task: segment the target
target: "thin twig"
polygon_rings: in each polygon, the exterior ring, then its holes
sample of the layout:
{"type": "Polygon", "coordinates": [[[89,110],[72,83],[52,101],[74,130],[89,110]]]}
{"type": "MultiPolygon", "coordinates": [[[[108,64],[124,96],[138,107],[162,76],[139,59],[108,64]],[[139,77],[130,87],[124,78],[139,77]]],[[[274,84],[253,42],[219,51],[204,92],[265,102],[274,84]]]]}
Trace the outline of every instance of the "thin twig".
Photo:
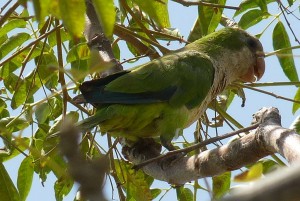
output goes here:
{"type": "MultiPolygon", "coordinates": [[[[22,76],[25,69],[26,65],[31,57],[31,56],[38,44],[39,43],[35,43],[31,48],[25,58],[22,62],[22,66],[19,74],[18,79],[15,85],[16,90],[18,87],[19,82],[22,76]]],[[[45,27],[49,28],[50,26],[51,18],[49,18],[41,29],[42,30],[44,31],[40,33],[43,34],[44,34],[44,33],[46,30],[47,29],[43,27],[45,27]]],[[[41,53],[42,55],[42,52],[41,53]]]]}
{"type": "MultiPolygon", "coordinates": [[[[150,39],[147,40],[154,42],[152,43],[154,43],[158,44],[157,40],[153,37],[151,33],[150,34],[147,28],[146,28],[140,20],[130,8],[127,4],[128,3],[124,0],[121,0],[120,2],[124,9],[128,11],[129,13],[141,28],[143,31],[150,39]]],[[[160,45],[156,47],[164,54],[166,54],[170,52],[170,50],[160,45]]]]}
{"type": "Polygon", "coordinates": [[[140,54],[148,54],[149,58],[151,59],[155,59],[160,57],[160,56],[157,51],[153,48],[150,48],[143,43],[134,36],[131,35],[130,30],[121,25],[117,24],[115,24],[114,30],[114,34],[121,38],[122,39],[132,44],[137,50],[140,54]]]}
{"type": "Polygon", "coordinates": [[[242,84],[234,84],[234,85],[245,88],[251,89],[251,90],[266,94],[274,97],[278,99],[281,99],[295,103],[296,103],[300,104],[300,101],[299,101],[292,99],[281,96],[274,94],[274,93],[259,89],[252,87],[242,84]]]}
{"type": "Polygon", "coordinates": [[[196,149],[198,149],[206,145],[225,139],[244,132],[247,132],[254,129],[258,127],[260,123],[257,123],[247,127],[225,134],[220,136],[213,137],[202,142],[200,142],[196,144],[189,147],[173,151],[171,151],[167,153],[154,158],[148,160],[139,164],[133,166],[133,169],[139,169],[153,162],[163,159],[168,158],[175,155],[183,153],[187,154],[188,153],[196,149]]]}
{"type": "Polygon", "coordinates": [[[297,46],[289,47],[276,50],[272,52],[266,53],[265,56],[266,57],[274,55],[276,55],[281,52],[287,51],[288,50],[299,49],[300,47],[300,45],[297,46]]]}
{"type": "Polygon", "coordinates": [[[299,86],[300,84],[300,82],[267,82],[263,83],[252,83],[244,84],[245,86],[256,87],[262,87],[277,86],[299,86]]]}
{"type": "MultiPolygon", "coordinates": [[[[67,91],[66,84],[63,71],[63,62],[62,53],[62,48],[61,44],[62,44],[61,38],[60,29],[56,29],[56,33],[57,47],[58,63],[59,69],[62,69],[62,70],[59,70],[59,77],[58,81],[61,85],[62,89],[63,99],[62,118],[64,121],[65,114],[66,116],[67,108],[68,93],[67,91]]],[[[55,22],[56,27],[60,26],[59,25],[59,20],[56,19],[55,22]]]]}
{"type": "Polygon", "coordinates": [[[291,26],[290,22],[288,21],[284,11],[285,11],[286,9],[282,4],[280,0],[277,0],[277,2],[279,5],[280,10],[281,10],[285,20],[289,28],[292,33],[292,34],[294,37],[295,41],[299,44],[300,44],[300,42],[297,38],[295,33],[294,32],[294,31],[291,26]],[[283,11],[283,6],[284,8],[284,9],[283,11]]]}
{"type": "MultiPolygon", "coordinates": [[[[124,201],[126,200],[122,190],[121,182],[117,176],[116,171],[117,173],[116,168],[114,163],[113,152],[109,151],[108,153],[110,158],[110,166],[112,170],[111,174],[115,181],[117,185],[118,194],[119,194],[120,201],[124,201]]],[[[113,147],[112,141],[111,140],[111,136],[109,135],[107,135],[107,139],[109,147],[113,147]]]]}
{"type": "Polygon", "coordinates": [[[6,138],[5,136],[1,135],[0,134],[0,138],[6,142],[7,143],[11,145],[12,146],[17,150],[23,155],[26,157],[28,157],[28,155],[24,152],[17,146],[11,141],[6,138]]]}
{"type": "Polygon", "coordinates": [[[224,8],[229,9],[238,10],[241,8],[239,7],[233,6],[229,6],[217,4],[201,1],[194,1],[178,0],[172,0],[172,1],[182,4],[184,6],[191,6],[195,5],[199,6],[199,5],[212,7],[215,8],[224,8]]]}
{"type": "Polygon", "coordinates": [[[2,12],[3,11],[4,11],[8,5],[13,1],[11,0],[8,1],[2,6],[0,10],[0,15],[2,12]]]}
{"type": "Polygon", "coordinates": [[[170,50],[164,47],[158,43],[151,40],[136,33],[131,31],[123,26],[120,25],[119,28],[123,27],[121,28],[123,28],[122,31],[124,31],[124,34],[129,34],[146,42],[156,47],[161,51],[164,52],[170,52],[170,50]]]}
{"type": "Polygon", "coordinates": [[[20,5],[18,1],[13,5],[13,6],[9,8],[7,12],[2,16],[1,15],[0,22],[0,27],[2,27],[2,26],[10,16],[16,9],[19,5],[20,5]]]}
{"type": "Polygon", "coordinates": [[[121,65],[128,62],[142,58],[149,56],[146,54],[144,55],[137,56],[129,59],[124,60],[121,62],[120,63],[121,65]]]}

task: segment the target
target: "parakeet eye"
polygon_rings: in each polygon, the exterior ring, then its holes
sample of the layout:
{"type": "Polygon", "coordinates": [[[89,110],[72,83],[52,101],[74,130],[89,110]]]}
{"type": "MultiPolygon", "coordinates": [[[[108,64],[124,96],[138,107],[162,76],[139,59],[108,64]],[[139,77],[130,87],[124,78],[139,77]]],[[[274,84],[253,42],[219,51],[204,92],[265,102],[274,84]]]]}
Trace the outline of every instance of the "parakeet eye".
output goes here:
{"type": "Polygon", "coordinates": [[[256,49],[257,47],[257,41],[253,38],[248,38],[247,41],[248,45],[250,49],[256,49]]]}

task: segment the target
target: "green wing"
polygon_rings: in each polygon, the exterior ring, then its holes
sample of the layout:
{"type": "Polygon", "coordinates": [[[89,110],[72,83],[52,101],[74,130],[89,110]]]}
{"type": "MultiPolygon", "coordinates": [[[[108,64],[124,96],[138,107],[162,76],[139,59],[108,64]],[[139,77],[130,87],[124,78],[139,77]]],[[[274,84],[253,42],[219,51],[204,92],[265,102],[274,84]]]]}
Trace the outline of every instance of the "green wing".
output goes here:
{"type": "MultiPolygon", "coordinates": [[[[181,52],[176,52],[158,59],[152,61],[140,66],[125,74],[113,80],[104,87],[104,93],[116,93],[123,94],[123,97],[129,96],[128,98],[133,95],[138,96],[140,93],[142,97],[146,92],[151,98],[151,93],[156,95],[159,94],[163,95],[164,90],[168,95],[166,97],[172,106],[178,106],[185,105],[191,109],[201,103],[206,96],[213,83],[214,73],[214,68],[212,63],[208,57],[201,53],[191,50],[181,52]]],[[[145,99],[141,103],[147,102],[145,99]]]]}

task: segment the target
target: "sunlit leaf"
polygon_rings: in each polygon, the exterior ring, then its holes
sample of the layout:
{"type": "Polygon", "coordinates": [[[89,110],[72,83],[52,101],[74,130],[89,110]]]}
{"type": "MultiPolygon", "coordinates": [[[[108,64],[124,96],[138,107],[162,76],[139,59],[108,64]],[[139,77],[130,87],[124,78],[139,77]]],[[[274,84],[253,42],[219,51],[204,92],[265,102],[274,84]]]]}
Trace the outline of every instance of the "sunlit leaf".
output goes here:
{"type": "Polygon", "coordinates": [[[52,4],[51,0],[33,0],[33,5],[35,13],[35,15],[38,21],[42,21],[49,13],[51,3],[52,4]]]}
{"type": "MultiPolygon", "coordinates": [[[[48,36],[48,42],[50,47],[54,47],[57,43],[56,34],[56,32],[52,33],[48,36]]],[[[61,42],[64,42],[70,40],[70,36],[68,32],[67,33],[65,29],[63,29],[58,30],[60,31],[60,38],[61,42]]]]}
{"type": "Polygon", "coordinates": [[[12,116],[8,118],[4,118],[0,119],[0,130],[7,130],[11,132],[14,132],[22,130],[28,127],[29,125],[28,121],[22,118],[17,118],[12,116]]]}
{"type": "Polygon", "coordinates": [[[300,116],[297,116],[290,126],[290,129],[294,129],[296,132],[300,134],[300,116]]]}
{"type": "Polygon", "coordinates": [[[213,179],[213,195],[214,199],[218,199],[222,197],[227,193],[230,188],[231,180],[231,172],[226,172],[220,175],[216,176],[215,176],[211,179],[213,179]]]}
{"type": "MultiPolygon", "coordinates": [[[[259,0],[244,0],[244,2],[243,0],[239,6],[241,8],[235,12],[234,17],[252,8],[255,8],[260,7],[258,3],[258,1],[261,1],[259,0]]],[[[266,1],[267,4],[269,4],[276,1],[277,0],[261,0],[265,2],[261,3],[261,7],[265,8],[264,6],[266,1]]]]}
{"type": "Polygon", "coordinates": [[[26,151],[24,150],[28,149],[30,143],[30,139],[26,137],[22,138],[18,138],[11,141],[10,143],[12,143],[16,146],[17,146],[19,150],[18,150],[13,147],[12,148],[9,153],[0,155],[0,160],[4,162],[9,160],[17,156],[22,153],[19,151],[26,151]]]}
{"type": "Polygon", "coordinates": [[[0,47],[0,58],[2,58],[6,56],[9,53],[16,48],[20,46],[26,41],[30,38],[30,35],[26,33],[18,33],[8,38],[0,47]]]}
{"type": "Polygon", "coordinates": [[[18,19],[15,19],[8,21],[6,24],[1,27],[0,32],[0,37],[2,37],[10,31],[16,28],[25,28],[26,26],[26,22],[24,20],[18,19]]]}
{"type": "MultiPolygon", "coordinates": [[[[40,67],[36,68],[35,70],[31,71],[31,73],[23,79],[19,79],[19,80],[18,84],[14,83],[14,90],[17,86],[17,90],[15,90],[12,98],[11,105],[12,108],[15,109],[27,102],[30,102],[32,97],[38,90],[42,85],[43,84],[47,84],[47,82],[54,76],[56,76],[52,81],[57,83],[57,68],[53,70],[52,65],[57,66],[57,64],[56,57],[52,54],[45,54],[40,57],[36,59],[41,61],[40,62],[40,67]]],[[[48,83],[50,86],[51,89],[51,84],[52,83],[48,83]]],[[[56,84],[52,84],[54,88],[56,84]]]]}
{"type": "Polygon", "coordinates": [[[67,55],[66,59],[68,63],[70,63],[77,60],[85,60],[89,59],[90,55],[90,51],[88,45],[85,43],[79,43],[71,48],[67,55]]]}
{"type": "Polygon", "coordinates": [[[151,19],[153,20],[162,28],[170,27],[170,24],[168,10],[168,0],[153,1],[137,0],[133,0],[144,12],[148,14],[151,19]]]}
{"type": "Polygon", "coordinates": [[[0,196],[1,200],[6,201],[20,201],[20,197],[17,190],[12,181],[10,177],[3,164],[1,162],[0,164],[0,181],[1,185],[0,192],[0,196]]]}
{"type": "Polygon", "coordinates": [[[154,199],[159,196],[162,191],[163,190],[159,189],[155,188],[157,189],[151,189],[152,200],[153,199],[154,199]]]}
{"type": "Polygon", "coordinates": [[[83,34],[85,21],[85,14],[86,10],[85,1],[83,0],[59,0],[58,2],[61,15],[64,25],[70,33],[76,37],[80,37],[83,34]]]}
{"type": "Polygon", "coordinates": [[[57,180],[54,185],[55,197],[57,201],[62,201],[65,196],[68,195],[68,194],[73,186],[73,182],[74,183],[70,178],[61,178],[57,180]]]}
{"type": "Polygon", "coordinates": [[[144,173],[144,172],[140,170],[136,171],[132,169],[132,165],[128,163],[120,161],[115,161],[116,171],[117,175],[121,182],[124,182],[125,185],[123,186],[125,191],[126,191],[128,201],[129,200],[142,200],[140,201],[147,200],[152,200],[152,195],[150,189],[149,190],[150,187],[147,181],[147,179],[149,176],[144,173]]]}
{"type": "MultiPolygon", "coordinates": [[[[215,8],[208,6],[201,6],[201,4],[198,8],[198,16],[200,27],[201,32],[201,36],[204,36],[215,31],[220,22],[223,10],[222,8],[215,8]]],[[[209,2],[211,3],[215,3],[221,5],[225,5],[226,1],[227,0],[213,0],[209,2]]]]}
{"type": "Polygon", "coordinates": [[[33,167],[33,161],[31,157],[26,157],[21,163],[21,164],[19,168],[18,173],[17,185],[18,189],[21,199],[21,201],[25,201],[28,195],[31,188],[33,177],[34,170],[33,167]]]}
{"type": "MultiPolygon", "coordinates": [[[[62,115],[60,115],[55,121],[54,123],[49,130],[48,135],[49,133],[49,135],[54,133],[60,130],[61,129],[62,119],[62,115]]],[[[79,115],[78,113],[74,111],[71,111],[67,113],[66,118],[67,119],[68,119],[70,123],[74,123],[78,121],[79,115]]]]}
{"type": "Polygon", "coordinates": [[[105,36],[106,35],[109,39],[112,35],[116,17],[116,13],[113,0],[92,0],[94,7],[98,16],[98,18],[103,28],[105,36]]]}
{"type": "MultiPolygon", "coordinates": [[[[294,115],[295,113],[300,107],[300,103],[294,102],[293,105],[292,111],[294,115]]],[[[300,87],[298,87],[297,91],[294,97],[295,102],[296,101],[300,101],[300,87]]]]}
{"type": "Polygon", "coordinates": [[[277,57],[285,74],[289,79],[291,81],[299,81],[298,76],[294,61],[292,50],[290,49],[291,45],[289,37],[285,27],[281,21],[278,21],[273,31],[273,35],[272,37],[274,50],[278,50],[287,48],[286,50],[282,51],[281,50],[278,56],[277,54],[277,57]]]}
{"type": "Polygon", "coordinates": [[[255,180],[261,177],[263,173],[263,167],[262,163],[258,162],[259,163],[254,164],[250,169],[234,177],[234,181],[237,182],[247,182],[255,180]]]}
{"type": "Polygon", "coordinates": [[[4,110],[7,106],[4,100],[0,99],[0,114],[3,110],[3,108],[4,110]]]}
{"type": "Polygon", "coordinates": [[[249,11],[242,16],[238,24],[242,29],[247,29],[252,26],[256,24],[269,15],[268,13],[265,13],[258,9],[254,9],[249,11]]]}
{"type": "Polygon", "coordinates": [[[267,174],[274,171],[278,168],[281,167],[276,162],[270,159],[262,159],[258,161],[261,162],[263,166],[263,174],[267,174]]]}
{"type": "Polygon", "coordinates": [[[43,123],[48,119],[51,109],[49,105],[49,103],[43,103],[39,105],[36,108],[35,113],[36,119],[38,123],[43,123]]]}
{"type": "Polygon", "coordinates": [[[255,0],[256,3],[260,8],[262,12],[267,12],[268,10],[267,5],[267,1],[265,0],[255,0]]]}

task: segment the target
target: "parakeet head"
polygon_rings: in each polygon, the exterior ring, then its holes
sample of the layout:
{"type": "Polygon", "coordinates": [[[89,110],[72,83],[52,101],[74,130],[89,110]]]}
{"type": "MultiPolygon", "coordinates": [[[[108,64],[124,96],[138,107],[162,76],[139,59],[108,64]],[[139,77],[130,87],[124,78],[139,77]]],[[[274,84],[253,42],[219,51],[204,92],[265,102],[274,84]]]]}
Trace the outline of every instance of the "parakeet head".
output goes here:
{"type": "Polygon", "coordinates": [[[245,31],[241,29],[237,28],[225,28],[208,35],[197,41],[198,44],[201,44],[200,50],[207,52],[210,56],[211,54],[214,62],[215,60],[215,65],[217,68],[217,70],[225,72],[224,74],[228,76],[226,81],[230,83],[233,81],[240,80],[244,82],[253,82],[259,80],[263,75],[265,70],[264,53],[262,45],[258,39],[252,36],[245,31]]]}

